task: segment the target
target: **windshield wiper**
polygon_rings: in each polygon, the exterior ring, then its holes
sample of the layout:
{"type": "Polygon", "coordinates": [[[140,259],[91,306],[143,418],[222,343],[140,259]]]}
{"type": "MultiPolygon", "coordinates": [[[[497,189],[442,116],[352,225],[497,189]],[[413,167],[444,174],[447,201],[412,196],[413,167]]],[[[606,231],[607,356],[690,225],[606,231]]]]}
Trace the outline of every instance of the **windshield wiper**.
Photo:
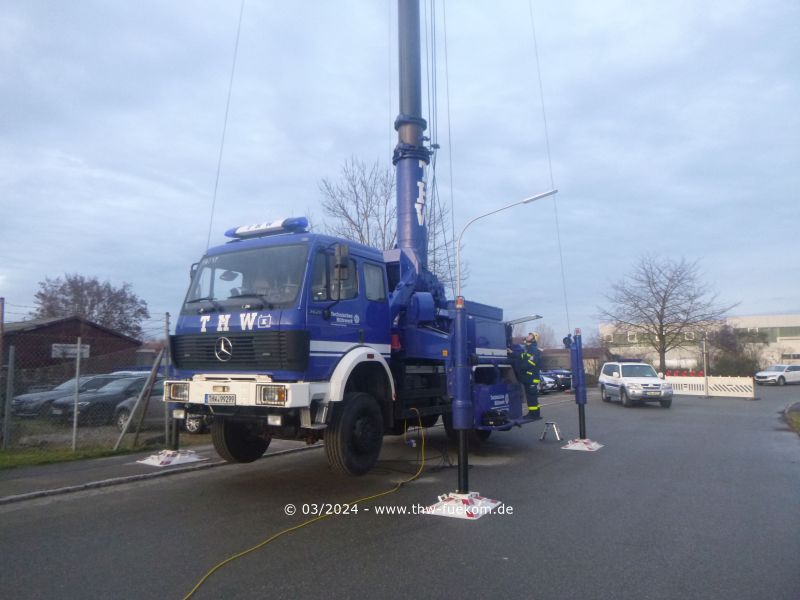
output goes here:
{"type": "MultiPolygon", "coordinates": [[[[187,300],[185,304],[192,304],[205,301],[210,303],[215,310],[222,312],[225,308],[220,304],[213,298],[209,296],[205,297],[195,298],[191,300],[187,300]]],[[[202,307],[200,310],[203,311],[202,307]]]]}

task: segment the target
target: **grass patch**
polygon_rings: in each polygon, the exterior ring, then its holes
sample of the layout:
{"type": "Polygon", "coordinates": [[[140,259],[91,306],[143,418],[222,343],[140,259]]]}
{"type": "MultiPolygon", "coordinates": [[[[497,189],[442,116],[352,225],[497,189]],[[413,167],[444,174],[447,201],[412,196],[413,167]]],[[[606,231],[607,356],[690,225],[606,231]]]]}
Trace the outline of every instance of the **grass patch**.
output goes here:
{"type": "Polygon", "coordinates": [[[796,432],[800,434],[800,411],[796,410],[791,410],[786,412],[786,419],[788,423],[796,432]]]}
{"type": "Polygon", "coordinates": [[[73,453],[71,449],[57,448],[48,449],[36,448],[30,449],[8,450],[0,452],[0,469],[9,469],[18,467],[59,463],[82,459],[103,457],[128,454],[132,450],[122,449],[115,451],[108,448],[96,448],[80,449],[73,453]]]}

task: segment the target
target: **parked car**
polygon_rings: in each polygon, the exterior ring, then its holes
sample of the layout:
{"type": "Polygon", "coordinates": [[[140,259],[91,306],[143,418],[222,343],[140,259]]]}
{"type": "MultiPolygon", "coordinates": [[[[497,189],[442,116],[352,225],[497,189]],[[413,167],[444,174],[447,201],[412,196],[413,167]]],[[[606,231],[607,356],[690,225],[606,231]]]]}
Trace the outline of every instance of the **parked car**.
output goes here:
{"type": "Polygon", "coordinates": [[[663,374],[657,373],[651,365],[644,363],[610,362],[603,365],[598,381],[601,397],[606,402],[614,398],[618,399],[624,407],[630,406],[635,402],[647,402],[658,401],[663,408],[670,408],[672,401],[673,393],[672,384],[662,381],[663,374]]]}
{"type": "Polygon", "coordinates": [[[758,384],[775,384],[781,386],[791,383],[800,383],[800,365],[772,365],[766,369],[755,374],[755,382],[758,384]]]}
{"type": "MultiPolygon", "coordinates": [[[[74,399],[76,378],[72,378],[47,391],[43,391],[24,394],[14,397],[12,401],[12,413],[19,417],[38,417],[49,416],[54,400],[70,395],[74,399]]],[[[79,393],[94,391],[114,380],[120,378],[120,375],[109,374],[107,375],[85,375],[80,377],[79,393]]]]}
{"type": "MultiPolygon", "coordinates": [[[[164,425],[165,413],[165,405],[163,401],[164,384],[162,379],[154,383],[144,417],[142,423],[143,427],[156,427],[164,425]]],[[[114,411],[114,422],[121,433],[130,418],[139,396],[139,393],[135,393],[118,404],[114,411]]],[[[134,416],[134,420],[129,429],[130,432],[138,424],[139,416],[142,412],[144,406],[140,406],[134,416]]],[[[144,398],[141,404],[144,405],[144,398]]]]}
{"type": "Polygon", "coordinates": [[[191,434],[202,434],[209,430],[211,416],[207,415],[187,415],[187,416],[184,422],[184,427],[187,432],[191,434]]]}
{"type": "Polygon", "coordinates": [[[550,369],[542,372],[547,376],[555,380],[558,389],[563,391],[572,388],[572,375],[571,371],[564,369],[550,369]]]}
{"type": "MultiPolygon", "coordinates": [[[[163,401],[164,385],[163,379],[154,384],[144,418],[142,422],[143,427],[164,427],[165,405],[163,401]]],[[[140,393],[136,393],[118,404],[114,412],[114,422],[120,432],[124,429],[126,422],[130,418],[140,393]]],[[[188,433],[195,434],[205,433],[208,429],[211,417],[207,415],[188,415],[182,424],[188,433]]],[[[142,408],[135,412],[134,421],[129,428],[131,432],[137,424],[142,408]]]]}
{"type": "Polygon", "coordinates": [[[558,390],[556,380],[540,372],[539,393],[544,394],[554,391],[558,390]]]}
{"type": "MultiPolygon", "coordinates": [[[[123,377],[110,382],[95,391],[80,395],[78,404],[79,416],[80,421],[87,424],[107,424],[112,423],[117,405],[127,398],[140,392],[147,379],[147,375],[135,377],[123,377]]],[[[74,396],[66,396],[53,401],[51,415],[54,420],[61,421],[71,421],[73,417],[74,401],[74,396]]]]}

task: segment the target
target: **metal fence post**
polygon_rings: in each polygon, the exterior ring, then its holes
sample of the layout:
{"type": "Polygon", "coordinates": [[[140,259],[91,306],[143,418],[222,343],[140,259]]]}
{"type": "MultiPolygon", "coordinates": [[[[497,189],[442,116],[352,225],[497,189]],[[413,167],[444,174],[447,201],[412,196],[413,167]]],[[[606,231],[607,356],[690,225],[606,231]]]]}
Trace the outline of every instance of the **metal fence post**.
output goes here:
{"type": "MultiPolygon", "coordinates": [[[[167,380],[170,376],[170,348],[169,341],[170,319],[170,312],[165,312],[165,339],[164,360],[165,368],[164,379],[167,380]]],[[[164,402],[164,432],[165,448],[171,445],[171,429],[170,412],[169,403],[164,402]]]]}
{"type": "Polygon", "coordinates": [[[9,347],[8,356],[8,368],[7,372],[5,404],[3,413],[2,444],[2,449],[5,450],[8,445],[8,441],[10,434],[11,408],[13,395],[15,348],[13,345],[9,347]]]}
{"type": "Polygon", "coordinates": [[[72,451],[76,452],[77,438],[78,410],[79,400],[80,378],[81,346],[81,339],[80,335],[77,339],[76,366],[75,373],[75,396],[73,414],[73,424],[72,447],[72,451]]]}

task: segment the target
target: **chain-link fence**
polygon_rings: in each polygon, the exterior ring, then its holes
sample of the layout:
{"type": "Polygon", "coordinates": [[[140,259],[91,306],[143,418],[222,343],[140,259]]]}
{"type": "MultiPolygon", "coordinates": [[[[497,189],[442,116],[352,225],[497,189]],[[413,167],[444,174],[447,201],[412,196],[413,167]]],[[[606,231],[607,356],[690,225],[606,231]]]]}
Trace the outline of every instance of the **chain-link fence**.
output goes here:
{"type": "Polygon", "coordinates": [[[62,336],[55,342],[50,334],[31,331],[14,339],[14,344],[6,345],[0,389],[3,449],[29,451],[115,449],[128,419],[133,418],[121,443],[122,447],[131,447],[135,437],[137,446],[158,445],[163,447],[169,430],[165,405],[162,400],[164,365],[159,365],[150,382],[154,356],[158,349],[154,343],[144,349],[134,344],[125,349],[111,351],[96,340],[66,339],[62,336]]]}

